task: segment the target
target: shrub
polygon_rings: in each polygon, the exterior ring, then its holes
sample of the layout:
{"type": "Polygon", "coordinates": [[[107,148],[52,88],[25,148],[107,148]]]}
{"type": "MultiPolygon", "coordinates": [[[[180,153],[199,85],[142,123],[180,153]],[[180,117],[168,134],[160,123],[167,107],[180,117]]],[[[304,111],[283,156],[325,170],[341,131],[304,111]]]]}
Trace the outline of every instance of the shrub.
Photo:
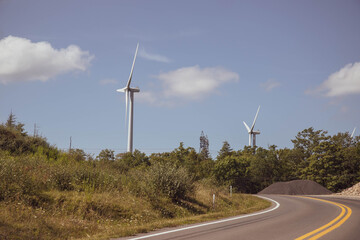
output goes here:
{"type": "Polygon", "coordinates": [[[114,151],[109,149],[106,149],[102,150],[96,158],[97,160],[106,162],[109,161],[113,161],[115,160],[114,151]]]}
{"type": "Polygon", "coordinates": [[[75,189],[72,183],[73,181],[73,176],[72,171],[71,173],[68,167],[67,169],[67,166],[60,165],[59,164],[57,168],[53,168],[52,179],[53,184],[55,188],[61,191],[67,191],[75,189]]]}
{"type": "Polygon", "coordinates": [[[0,156],[0,200],[31,200],[32,203],[35,196],[41,196],[41,191],[45,188],[44,184],[38,180],[34,174],[36,166],[32,160],[33,159],[25,159],[27,160],[18,159],[8,156],[0,156]]]}
{"type": "Polygon", "coordinates": [[[184,167],[178,167],[173,164],[169,163],[154,163],[147,171],[145,179],[154,194],[163,194],[173,200],[183,199],[187,198],[189,194],[193,193],[194,189],[194,181],[187,171],[184,167]]]}
{"type": "Polygon", "coordinates": [[[74,183],[77,190],[82,191],[94,191],[101,192],[108,191],[121,190],[121,183],[119,177],[112,173],[111,169],[105,168],[101,169],[96,165],[92,165],[89,161],[89,163],[78,164],[73,174],[74,178],[74,183]]]}

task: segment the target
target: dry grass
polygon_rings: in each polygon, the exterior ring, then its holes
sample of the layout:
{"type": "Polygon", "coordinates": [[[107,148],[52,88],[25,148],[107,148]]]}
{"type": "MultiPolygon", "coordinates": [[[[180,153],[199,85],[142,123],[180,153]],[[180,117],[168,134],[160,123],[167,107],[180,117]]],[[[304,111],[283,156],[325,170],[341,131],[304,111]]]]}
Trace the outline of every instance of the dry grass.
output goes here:
{"type": "Polygon", "coordinates": [[[149,166],[135,168],[123,173],[115,167],[117,162],[86,161],[80,162],[74,160],[62,161],[53,161],[41,156],[31,155],[14,157],[0,154],[0,239],[107,239],[114,237],[127,236],[160,228],[211,220],[255,211],[268,207],[270,203],[249,195],[235,194],[230,199],[228,190],[220,187],[210,187],[216,185],[210,180],[203,180],[194,183],[183,167],[177,168],[172,166],[156,164],[149,166]],[[216,205],[212,205],[212,194],[216,193],[216,205]]]}
{"type": "Polygon", "coordinates": [[[124,190],[122,192],[90,193],[71,191],[53,191],[44,193],[49,201],[40,208],[34,208],[22,202],[0,202],[0,239],[108,239],[112,237],[127,236],[150,231],[155,229],[212,220],[235,215],[243,214],[263,209],[271,205],[264,200],[250,195],[235,194],[230,198],[227,192],[220,188],[208,188],[199,183],[192,198],[175,203],[167,198],[159,198],[155,200],[137,197],[124,190]],[[212,193],[216,193],[216,202],[214,209],[212,205],[212,193]]]}

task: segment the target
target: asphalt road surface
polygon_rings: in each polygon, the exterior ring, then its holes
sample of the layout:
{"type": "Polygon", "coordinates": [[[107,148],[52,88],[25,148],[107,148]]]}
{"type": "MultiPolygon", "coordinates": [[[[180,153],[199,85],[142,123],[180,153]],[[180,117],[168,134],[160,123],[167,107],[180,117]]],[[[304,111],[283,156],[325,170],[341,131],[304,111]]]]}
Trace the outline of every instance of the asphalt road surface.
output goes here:
{"type": "Polygon", "coordinates": [[[310,198],[295,196],[273,195],[262,195],[273,200],[273,206],[269,209],[253,214],[243,215],[236,218],[230,218],[222,220],[190,225],[174,228],[164,229],[121,239],[138,239],[163,240],[167,239],[180,240],[208,240],[219,239],[223,240],[242,239],[251,240],[272,239],[276,240],[289,239],[305,240],[312,239],[347,240],[360,240],[360,200],[335,197],[314,196],[310,198]]]}

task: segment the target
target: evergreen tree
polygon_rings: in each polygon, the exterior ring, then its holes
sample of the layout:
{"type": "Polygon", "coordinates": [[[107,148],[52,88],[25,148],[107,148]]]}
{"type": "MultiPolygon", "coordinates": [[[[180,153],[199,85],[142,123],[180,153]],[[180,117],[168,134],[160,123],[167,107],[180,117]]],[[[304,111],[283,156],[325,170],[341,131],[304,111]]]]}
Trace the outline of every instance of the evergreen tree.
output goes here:
{"type": "Polygon", "coordinates": [[[11,110],[11,112],[6,123],[5,124],[6,127],[12,129],[14,129],[16,126],[16,118],[14,114],[12,112],[11,110]]]}
{"type": "Polygon", "coordinates": [[[5,124],[5,125],[8,129],[12,129],[20,133],[24,136],[26,136],[27,135],[24,129],[24,124],[20,123],[16,121],[16,116],[11,112],[8,118],[8,119],[5,124]]]}
{"type": "Polygon", "coordinates": [[[231,149],[230,144],[226,141],[224,141],[222,147],[218,153],[217,160],[219,160],[223,159],[227,156],[231,156],[233,152],[233,149],[231,149]]]}

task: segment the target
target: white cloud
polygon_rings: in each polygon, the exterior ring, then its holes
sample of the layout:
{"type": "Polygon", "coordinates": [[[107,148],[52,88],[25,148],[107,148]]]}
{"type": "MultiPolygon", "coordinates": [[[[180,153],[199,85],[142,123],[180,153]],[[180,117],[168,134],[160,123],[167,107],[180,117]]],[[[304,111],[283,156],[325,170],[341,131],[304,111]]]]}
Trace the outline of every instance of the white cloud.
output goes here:
{"type": "Polygon", "coordinates": [[[66,48],[60,49],[54,49],[49,42],[37,42],[35,43],[25,38],[9,36],[0,40],[0,82],[4,84],[12,82],[27,81],[34,81],[38,80],[42,81],[46,81],[55,76],[61,74],[76,70],[85,71],[94,57],[88,53],[90,52],[82,51],[77,45],[71,45],[66,48]]]}
{"type": "Polygon", "coordinates": [[[145,51],[145,49],[141,48],[139,51],[139,56],[145,59],[159,62],[167,63],[171,62],[169,61],[171,60],[166,57],[161,55],[156,54],[152,54],[145,51]]]}
{"type": "Polygon", "coordinates": [[[145,102],[151,104],[155,104],[157,101],[156,95],[152,92],[146,91],[141,91],[140,93],[136,95],[136,99],[140,101],[141,102],[145,102]]]}
{"type": "Polygon", "coordinates": [[[103,79],[98,82],[102,85],[116,84],[119,82],[115,79],[103,79]]]}
{"type": "MultiPolygon", "coordinates": [[[[148,92],[138,100],[159,105],[173,105],[180,100],[190,101],[202,99],[218,90],[221,85],[230,82],[235,82],[239,80],[238,74],[225,69],[221,67],[201,68],[198,66],[194,66],[190,67],[186,67],[154,76],[160,81],[161,88],[158,91],[148,92]]],[[[145,93],[141,93],[140,95],[145,93]]]]}
{"type": "Polygon", "coordinates": [[[157,78],[162,81],[165,90],[164,94],[169,97],[173,96],[178,97],[182,97],[188,99],[197,99],[202,98],[206,95],[211,93],[215,90],[222,84],[231,81],[236,81],[240,78],[237,73],[231,72],[221,67],[207,68],[202,69],[198,66],[194,66],[192,67],[187,67],[178,69],[174,71],[159,74],[157,78]]]}
{"type": "Polygon", "coordinates": [[[265,82],[260,84],[260,86],[266,90],[266,91],[270,91],[275,88],[280,86],[281,85],[280,82],[276,81],[272,79],[270,79],[265,82]]]}
{"type": "Polygon", "coordinates": [[[360,94],[360,62],[355,63],[347,65],[338,71],[330,75],[327,80],[326,80],[314,91],[308,90],[307,93],[319,93],[319,92],[328,97],[338,97],[355,94],[360,94]]]}

